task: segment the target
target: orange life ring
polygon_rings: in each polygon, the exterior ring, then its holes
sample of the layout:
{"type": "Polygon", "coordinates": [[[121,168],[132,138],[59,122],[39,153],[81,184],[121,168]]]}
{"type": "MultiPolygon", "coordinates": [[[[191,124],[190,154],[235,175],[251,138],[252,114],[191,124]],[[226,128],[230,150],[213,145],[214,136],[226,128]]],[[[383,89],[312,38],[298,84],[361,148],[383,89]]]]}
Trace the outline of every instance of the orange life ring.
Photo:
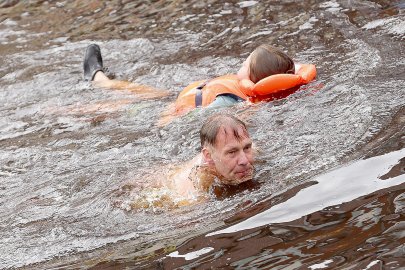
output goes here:
{"type": "Polygon", "coordinates": [[[295,64],[295,74],[278,74],[269,76],[263,79],[256,83],[251,91],[250,96],[263,96],[276,93],[285,90],[308,83],[313,80],[316,76],[316,70],[315,65],[309,64],[295,64]]]}

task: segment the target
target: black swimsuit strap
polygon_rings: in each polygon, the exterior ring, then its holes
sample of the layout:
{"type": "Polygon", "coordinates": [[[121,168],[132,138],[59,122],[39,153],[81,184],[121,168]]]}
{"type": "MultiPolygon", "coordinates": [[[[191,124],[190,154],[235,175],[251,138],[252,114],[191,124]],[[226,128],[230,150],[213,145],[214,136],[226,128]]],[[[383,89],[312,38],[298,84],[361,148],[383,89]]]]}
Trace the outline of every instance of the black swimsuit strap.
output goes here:
{"type": "Polygon", "coordinates": [[[202,90],[208,82],[207,80],[206,82],[202,83],[202,84],[195,88],[196,89],[195,100],[195,107],[201,107],[202,105],[202,101],[203,97],[202,94],[202,90]]]}

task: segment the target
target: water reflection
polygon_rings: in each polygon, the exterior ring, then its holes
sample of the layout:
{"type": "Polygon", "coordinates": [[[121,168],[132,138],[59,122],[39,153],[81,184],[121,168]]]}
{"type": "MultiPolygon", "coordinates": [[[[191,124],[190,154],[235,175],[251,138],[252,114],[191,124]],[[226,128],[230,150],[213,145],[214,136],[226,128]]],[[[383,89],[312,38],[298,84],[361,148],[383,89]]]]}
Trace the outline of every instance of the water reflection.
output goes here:
{"type": "MultiPolygon", "coordinates": [[[[155,1],[147,4],[142,1],[93,1],[0,1],[0,206],[1,267],[74,268],[129,265],[133,267],[190,264],[205,267],[217,260],[220,265],[271,265],[273,259],[282,268],[283,264],[333,267],[345,261],[356,261],[355,266],[383,265],[395,267],[403,254],[399,245],[404,195],[394,187],[352,200],[351,206],[343,204],[339,208],[312,212],[300,221],[292,221],[281,226],[272,224],[224,236],[221,240],[225,248],[208,244],[196,244],[190,237],[216,231],[225,224],[232,225],[289,200],[303,192],[324,186],[310,181],[318,174],[354,160],[399,151],[404,148],[404,100],[402,63],[404,30],[403,1],[307,1],[298,3],[289,1],[212,1],[205,3],[198,1],[155,1]],[[170,164],[179,164],[195,155],[199,148],[197,133],[202,121],[213,111],[196,111],[162,128],[156,126],[160,113],[189,82],[235,72],[247,54],[260,43],[271,43],[285,50],[298,61],[316,63],[319,71],[317,82],[285,99],[251,106],[241,104],[226,110],[248,121],[251,135],[261,150],[257,168],[257,185],[234,193],[227,191],[201,204],[164,211],[126,211],[115,204],[120,188],[132,182],[138,191],[148,184],[145,175],[170,164]],[[94,89],[82,79],[82,58],[86,45],[94,42],[100,43],[109,73],[119,79],[126,79],[170,91],[171,95],[163,99],[141,101],[128,92],[94,89]],[[190,254],[190,259],[168,257],[161,261],[153,261],[177,251],[179,256],[190,254]],[[338,241],[359,237],[352,243],[338,241]],[[229,260],[226,254],[238,254],[229,260]],[[253,247],[247,252],[243,246],[253,247]]],[[[401,161],[390,170],[381,167],[379,182],[388,184],[403,177],[401,161]]],[[[117,199],[131,202],[131,197],[123,193],[117,199]]]]}
{"type": "Polygon", "coordinates": [[[402,150],[356,162],[346,167],[320,176],[314,179],[317,184],[302,190],[292,198],[285,202],[277,205],[238,224],[222,230],[208,234],[207,236],[230,233],[262,226],[271,223],[289,222],[310,213],[322,210],[323,208],[351,201],[357,198],[384,188],[404,183],[405,181],[405,176],[401,174],[390,178],[389,181],[381,181],[381,176],[382,172],[389,172],[395,165],[400,166],[400,161],[405,155],[405,149],[402,150]]]}
{"type": "MultiPolygon", "coordinates": [[[[296,193],[292,191],[293,195],[281,194],[275,197],[281,197],[281,203],[273,198],[272,203],[261,203],[271,208],[251,217],[250,209],[246,211],[247,219],[227,228],[190,240],[173,252],[164,257],[161,262],[164,267],[173,268],[180,266],[203,269],[207,267],[257,268],[269,267],[273,269],[288,267],[294,269],[312,269],[341,267],[349,265],[354,268],[367,267],[377,264],[393,269],[403,264],[405,252],[402,243],[393,239],[402,239],[403,225],[402,221],[405,184],[405,176],[401,175],[385,181],[379,179],[380,172],[390,170],[405,154],[405,149],[384,155],[359,161],[316,178],[316,183],[308,187],[304,187],[296,193]],[[197,250],[203,250],[206,252],[192,253],[197,250]]],[[[244,214],[239,214],[239,218],[243,218],[244,214]]]]}

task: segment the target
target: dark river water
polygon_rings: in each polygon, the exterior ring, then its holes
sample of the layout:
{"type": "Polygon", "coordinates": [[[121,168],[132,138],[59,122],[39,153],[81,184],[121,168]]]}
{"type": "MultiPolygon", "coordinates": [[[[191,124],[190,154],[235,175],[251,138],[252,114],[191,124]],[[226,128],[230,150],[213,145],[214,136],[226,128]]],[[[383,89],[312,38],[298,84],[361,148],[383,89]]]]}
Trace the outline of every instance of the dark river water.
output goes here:
{"type": "Polygon", "coordinates": [[[401,0],[261,1],[126,1],[26,1],[2,0],[0,8],[0,268],[53,269],[405,269],[405,2],[401,0]],[[186,85],[195,81],[235,72],[253,49],[261,43],[272,44],[284,50],[298,62],[316,64],[318,79],[287,98],[253,105],[241,104],[221,110],[235,114],[246,121],[258,151],[255,181],[235,190],[216,190],[207,200],[183,207],[169,190],[152,184],[165,177],[168,168],[189,160],[199,152],[198,131],[204,119],[216,110],[197,110],[164,126],[157,125],[160,115],[186,85]],[[143,99],[128,91],[96,88],[83,80],[82,64],[85,47],[91,43],[100,44],[108,76],[171,91],[165,98],[143,99]]]}

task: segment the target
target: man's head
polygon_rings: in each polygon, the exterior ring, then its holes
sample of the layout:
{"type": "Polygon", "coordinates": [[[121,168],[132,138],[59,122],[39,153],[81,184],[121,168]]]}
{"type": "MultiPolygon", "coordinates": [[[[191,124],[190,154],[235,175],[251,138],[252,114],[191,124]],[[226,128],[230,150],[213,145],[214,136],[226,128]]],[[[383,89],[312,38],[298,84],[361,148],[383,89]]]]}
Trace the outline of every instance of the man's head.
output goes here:
{"type": "Polygon", "coordinates": [[[245,125],[242,121],[231,115],[227,114],[215,114],[207,119],[200,130],[200,135],[203,157],[206,164],[215,170],[222,183],[226,184],[235,185],[251,179],[253,175],[253,162],[254,158],[252,148],[252,142],[245,125]]]}

